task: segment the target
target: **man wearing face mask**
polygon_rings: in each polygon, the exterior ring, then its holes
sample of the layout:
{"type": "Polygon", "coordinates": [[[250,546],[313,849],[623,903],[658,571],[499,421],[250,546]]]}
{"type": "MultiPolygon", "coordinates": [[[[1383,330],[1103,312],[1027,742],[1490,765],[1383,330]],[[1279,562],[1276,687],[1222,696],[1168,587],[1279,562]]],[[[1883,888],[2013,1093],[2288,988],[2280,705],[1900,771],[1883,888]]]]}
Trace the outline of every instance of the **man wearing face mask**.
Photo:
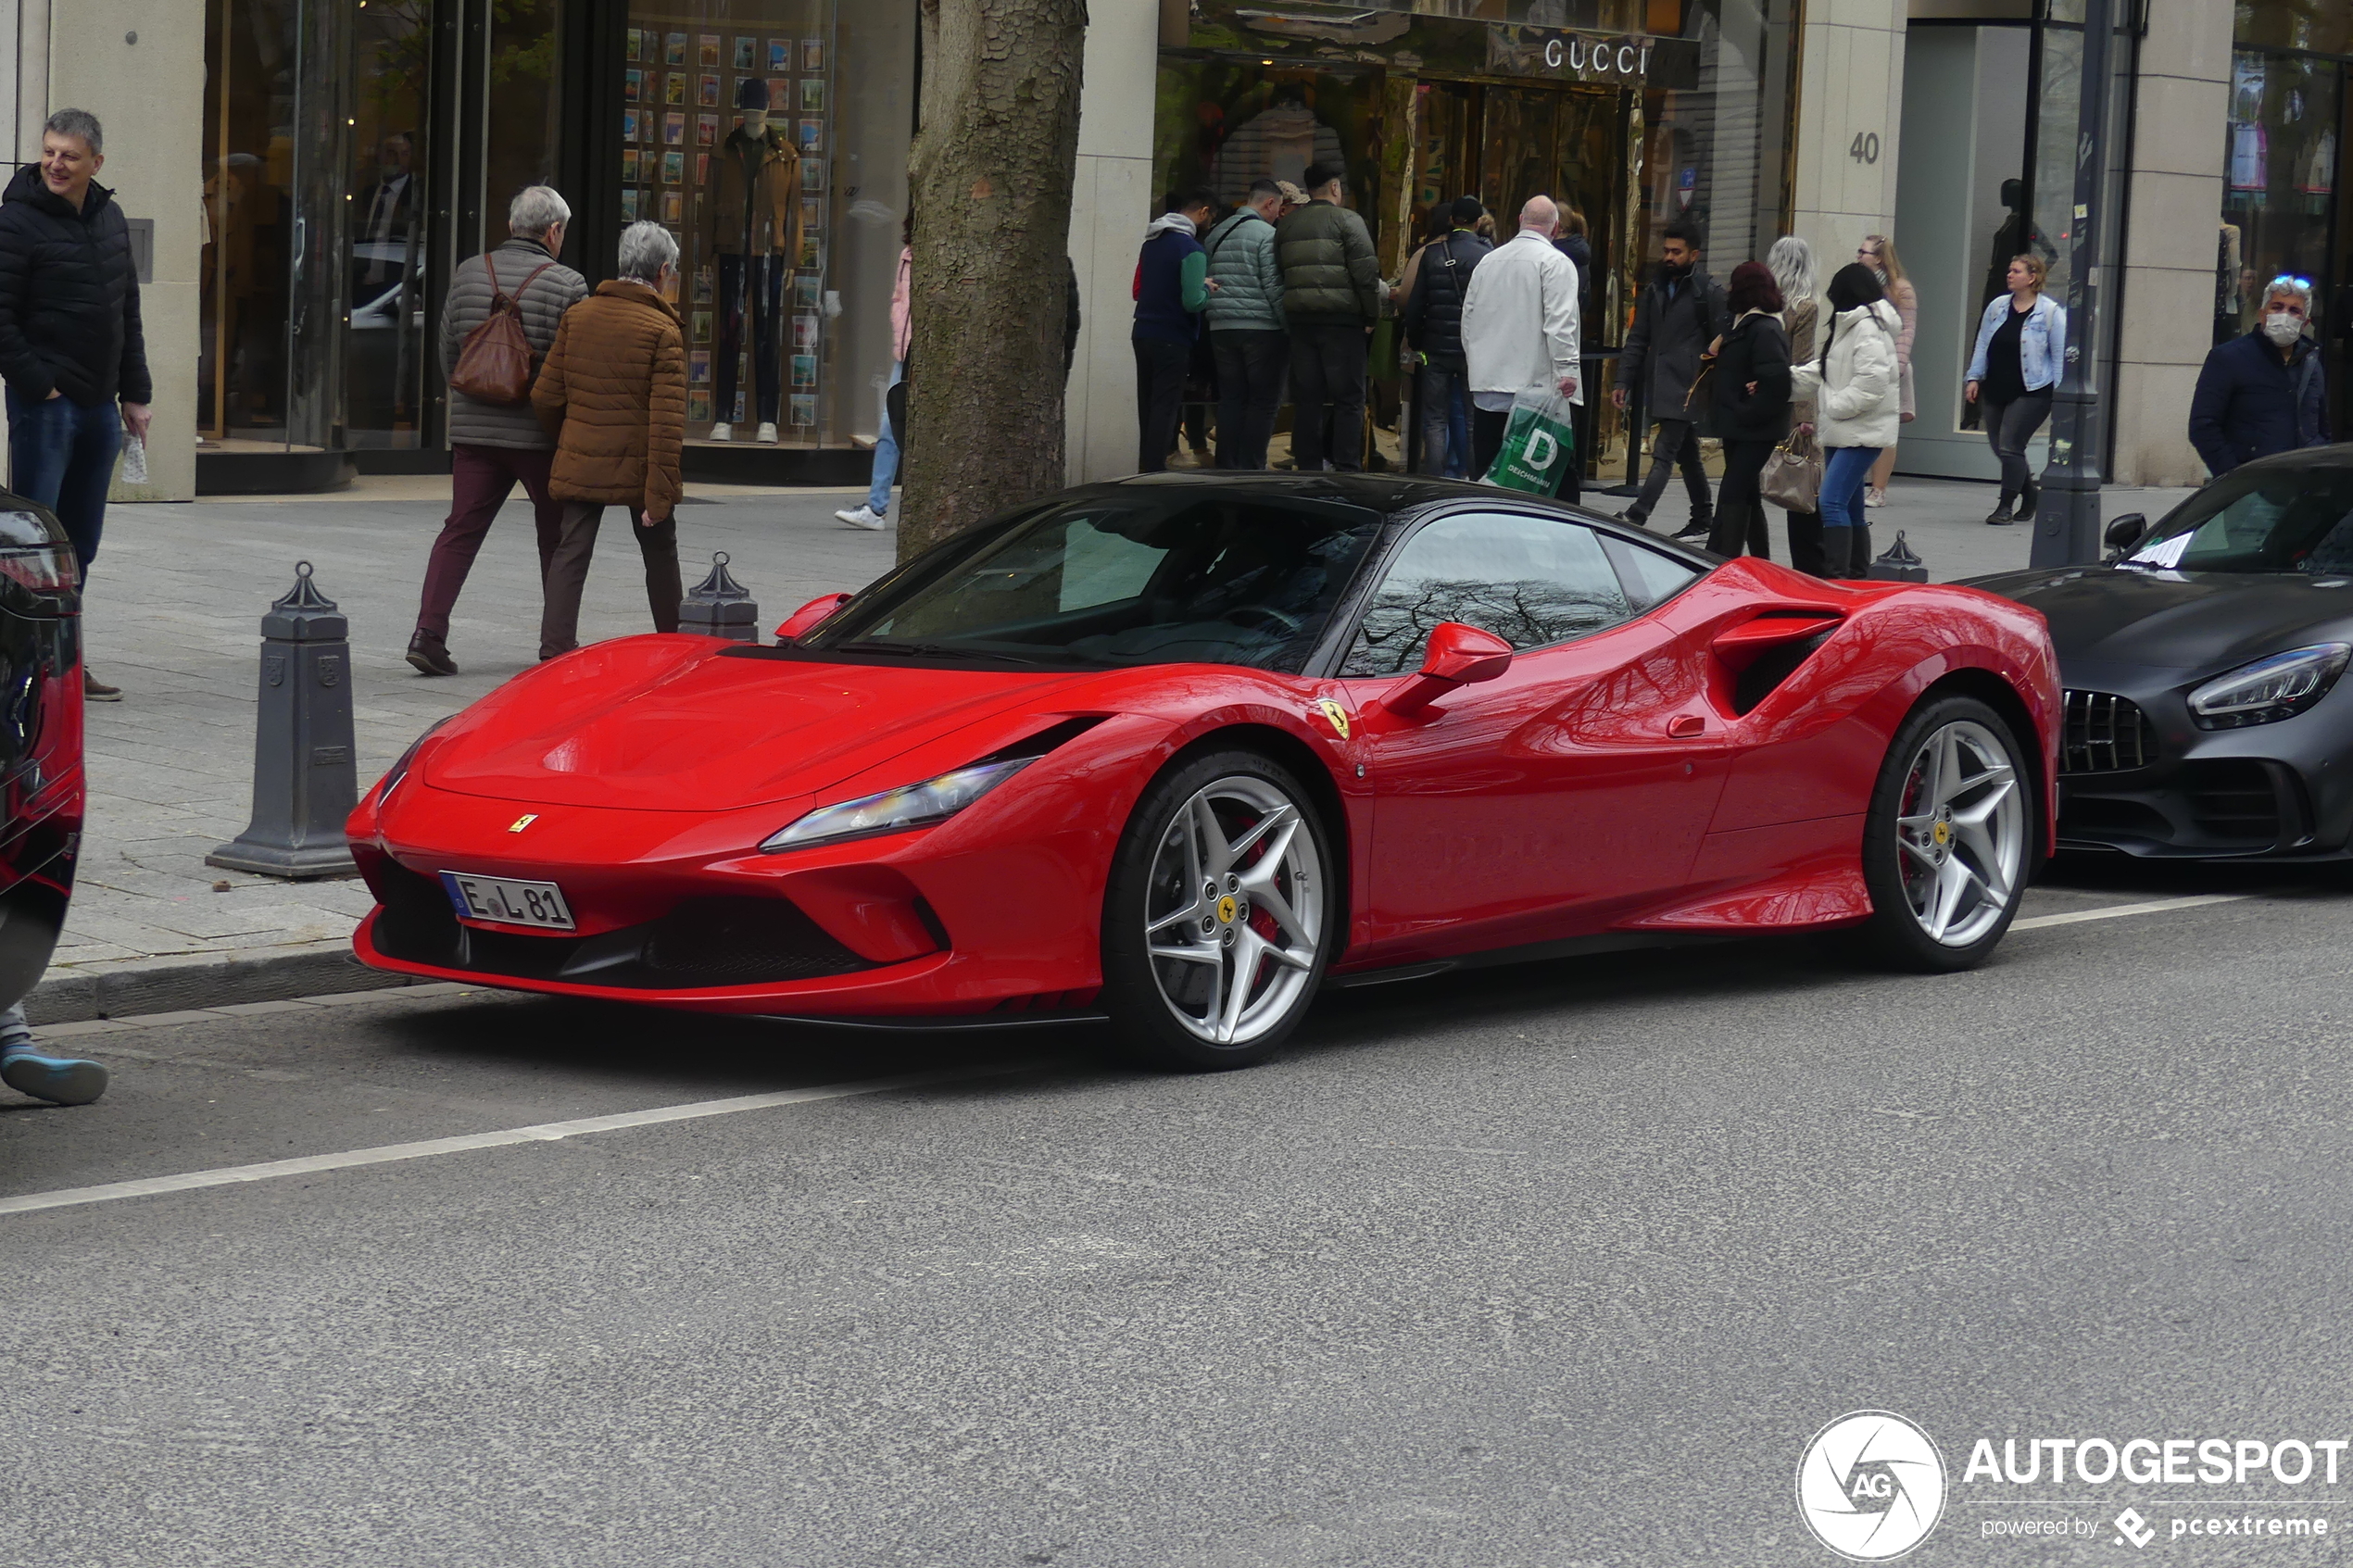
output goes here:
{"type": "Polygon", "coordinates": [[[2188,436],[2213,475],[2220,476],[2254,458],[2329,442],[2325,377],[2317,343],[2307,334],[2312,295],[2308,281],[2284,275],[2270,282],[2257,328],[2217,345],[2206,358],[2196,388],[2188,425],[2188,436]]]}

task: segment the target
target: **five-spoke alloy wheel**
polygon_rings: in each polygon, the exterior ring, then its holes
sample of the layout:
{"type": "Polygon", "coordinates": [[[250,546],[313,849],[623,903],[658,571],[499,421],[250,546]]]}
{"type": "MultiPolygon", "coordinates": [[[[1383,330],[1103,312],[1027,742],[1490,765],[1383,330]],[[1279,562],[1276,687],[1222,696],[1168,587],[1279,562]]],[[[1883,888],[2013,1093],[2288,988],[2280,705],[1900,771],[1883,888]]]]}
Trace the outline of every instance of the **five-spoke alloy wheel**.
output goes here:
{"type": "Polygon", "coordinates": [[[1948,972],[1972,966],[1988,955],[2012,921],[2033,865],[2036,815],[2033,782],[2008,724],[1986,704],[1957,696],[1931,701],[1912,714],[1892,745],[1872,797],[1865,832],[1864,872],[1875,912],[1866,934],[1881,954],[1907,967],[1948,972]]]}
{"type": "Polygon", "coordinates": [[[1322,824],[1312,799],[1285,769],[1261,754],[1237,751],[1204,757],[1179,766],[1145,792],[1123,838],[1107,893],[1103,943],[1105,999],[1125,1047],[1159,1065],[1198,1070],[1244,1066],[1264,1059],[1297,1023],[1312,1001],[1325,967],[1336,907],[1322,824]]]}

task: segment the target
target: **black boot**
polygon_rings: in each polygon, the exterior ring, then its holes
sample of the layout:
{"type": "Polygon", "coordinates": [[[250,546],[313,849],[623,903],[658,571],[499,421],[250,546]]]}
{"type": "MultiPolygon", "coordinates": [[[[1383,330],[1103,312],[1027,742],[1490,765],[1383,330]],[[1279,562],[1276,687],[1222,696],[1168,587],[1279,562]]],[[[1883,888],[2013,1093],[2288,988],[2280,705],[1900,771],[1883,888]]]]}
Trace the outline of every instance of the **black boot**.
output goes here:
{"type": "Polygon", "coordinates": [[[1996,508],[1984,519],[1985,524],[1998,526],[2007,526],[2013,521],[2012,500],[2005,495],[1999,502],[1996,508]]]}
{"type": "Polygon", "coordinates": [[[2021,520],[2032,519],[2039,512],[2039,485],[2030,479],[2023,487],[2017,506],[2016,516],[2021,520]]]}

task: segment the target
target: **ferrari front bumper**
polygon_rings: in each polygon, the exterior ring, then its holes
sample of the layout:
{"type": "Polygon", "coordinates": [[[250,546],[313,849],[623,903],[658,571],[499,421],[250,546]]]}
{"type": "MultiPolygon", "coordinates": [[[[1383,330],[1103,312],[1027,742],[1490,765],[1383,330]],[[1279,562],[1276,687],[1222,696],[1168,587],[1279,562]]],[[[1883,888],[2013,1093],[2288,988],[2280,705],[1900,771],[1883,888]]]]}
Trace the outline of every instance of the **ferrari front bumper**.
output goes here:
{"type": "MultiPolygon", "coordinates": [[[[378,903],[354,935],[355,955],[371,967],[423,978],[715,1012],[851,1018],[945,1018],[1065,1011],[1091,1001],[1099,984],[1097,850],[1082,823],[1008,841],[975,821],[770,856],[739,847],[758,835],[728,818],[579,808],[528,812],[528,804],[457,796],[409,784],[387,825],[356,815],[353,853],[378,903]],[[538,930],[461,916],[442,873],[556,884],[575,922],[572,930],[538,930]]],[[[773,831],[774,811],[749,818],[773,831]]]]}

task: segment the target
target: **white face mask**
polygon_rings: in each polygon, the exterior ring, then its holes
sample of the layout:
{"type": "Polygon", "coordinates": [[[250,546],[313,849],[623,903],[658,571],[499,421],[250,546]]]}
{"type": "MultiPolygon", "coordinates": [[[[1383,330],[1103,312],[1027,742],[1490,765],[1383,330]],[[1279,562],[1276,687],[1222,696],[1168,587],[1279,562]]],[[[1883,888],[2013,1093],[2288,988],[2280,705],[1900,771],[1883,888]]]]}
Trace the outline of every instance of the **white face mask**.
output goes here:
{"type": "Polygon", "coordinates": [[[2279,311],[2270,313],[2265,317],[2262,330],[2268,340],[2277,346],[2287,347],[2301,334],[2303,323],[2299,318],[2288,312],[2279,311]]]}

